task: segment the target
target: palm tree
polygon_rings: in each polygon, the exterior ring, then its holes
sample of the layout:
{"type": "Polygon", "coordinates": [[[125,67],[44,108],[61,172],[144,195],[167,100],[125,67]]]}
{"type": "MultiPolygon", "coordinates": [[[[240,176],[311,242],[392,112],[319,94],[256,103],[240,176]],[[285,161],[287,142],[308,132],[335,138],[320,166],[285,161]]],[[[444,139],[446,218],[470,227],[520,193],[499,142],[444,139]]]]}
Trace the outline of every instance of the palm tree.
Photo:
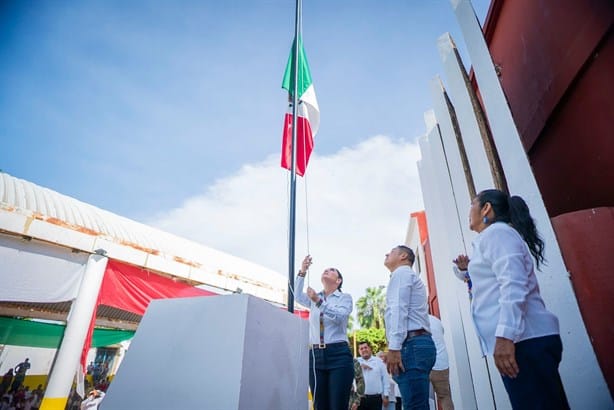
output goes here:
{"type": "Polygon", "coordinates": [[[347,332],[348,334],[352,333],[354,330],[354,317],[355,316],[351,315],[348,317],[347,332]]]}
{"type": "Polygon", "coordinates": [[[358,321],[362,328],[375,328],[380,329],[384,328],[384,319],[383,321],[385,306],[385,296],[383,292],[384,286],[377,287],[370,287],[366,289],[366,295],[358,299],[356,303],[358,321]]]}

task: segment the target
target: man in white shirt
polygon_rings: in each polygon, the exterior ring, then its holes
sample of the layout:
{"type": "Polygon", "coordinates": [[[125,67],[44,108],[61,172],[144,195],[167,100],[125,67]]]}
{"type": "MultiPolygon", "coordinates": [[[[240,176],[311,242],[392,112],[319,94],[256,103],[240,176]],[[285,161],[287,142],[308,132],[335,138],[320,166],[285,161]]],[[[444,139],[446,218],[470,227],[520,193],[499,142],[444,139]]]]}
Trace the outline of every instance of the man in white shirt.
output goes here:
{"type": "Polygon", "coordinates": [[[397,383],[401,394],[404,409],[429,409],[429,374],[435,362],[436,354],[435,346],[430,333],[426,288],[418,276],[411,268],[414,262],[415,256],[412,250],[406,246],[400,245],[391,250],[386,256],[384,264],[392,272],[387,291],[385,318],[386,334],[389,350],[386,357],[388,369],[397,383]]]}
{"type": "Polygon", "coordinates": [[[105,393],[99,390],[93,389],[88,395],[80,404],[80,410],[95,410],[99,408],[99,406],[105,395],[105,393]]]}
{"type": "Polygon", "coordinates": [[[432,384],[441,410],[454,410],[449,381],[449,369],[448,356],[444,339],[444,329],[440,320],[433,315],[429,315],[430,324],[432,337],[436,347],[436,361],[430,374],[430,380],[432,384]]]}
{"type": "Polygon", "coordinates": [[[365,386],[365,393],[357,410],[382,410],[382,406],[388,406],[389,383],[389,378],[386,366],[380,358],[373,356],[371,348],[368,342],[364,341],[359,343],[358,348],[361,357],[357,359],[361,366],[363,374],[365,386]]]}

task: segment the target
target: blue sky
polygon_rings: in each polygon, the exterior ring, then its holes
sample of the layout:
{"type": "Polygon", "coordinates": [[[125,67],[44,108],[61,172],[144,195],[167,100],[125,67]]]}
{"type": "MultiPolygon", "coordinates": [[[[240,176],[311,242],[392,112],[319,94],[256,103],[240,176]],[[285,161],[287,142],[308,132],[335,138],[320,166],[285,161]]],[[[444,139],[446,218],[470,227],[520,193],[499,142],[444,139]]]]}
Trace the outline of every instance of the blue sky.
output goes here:
{"type": "MultiPolygon", "coordinates": [[[[0,154],[0,170],[132,218],[141,218],[176,205],[201,188],[251,162],[280,151],[281,118],[285,110],[285,97],[279,86],[293,36],[293,1],[61,1],[4,2],[0,18],[0,127],[3,148],[0,154]]],[[[431,106],[427,82],[441,71],[435,41],[445,30],[460,38],[452,9],[447,0],[308,1],[304,3],[303,35],[322,114],[322,125],[315,150],[323,154],[332,153],[377,134],[413,138],[424,133],[422,114],[431,106]]],[[[489,1],[475,1],[478,14],[484,17],[489,1]]]]}
{"type": "MultiPolygon", "coordinates": [[[[293,35],[294,1],[109,1],[4,1],[0,9],[0,170],[121,215],[142,221],[268,266],[283,272],[287,220],[287,173],[278,166],[283,116],[287,106],[281,82],[293,35]],[[271,243],[266,251],[252,247],[257,240],[271,243]]],[[[350,251],[370,244],[377,269],[381,267],[380,255],[404,237],[408,213],[422,208],[415,161],[419,158],[415,140],[425,132],[423,114],[432,107],[428,82],[443,71],[435,41],[442,33],[451,32],[467,62],[462,37],[449,0],[382,0],[356,1],[304,0],[303,38],[321,111],[321,124],[307,178],[310,188],[303,207],[315,210],[307,227],[307,209],[297,211],[304,225],[298,227],[299,253],[318,250],[327,260],[354,259],[350,251]],[[348,255],[330,254],[336,243],[347,243],[348,255]],[[375,219],[359,233],[353,231],[358,220],[375,219]],[[364,241],[365,236],[380,242],[364,241]]],[[[475,0],[474,7],[483,22],[490,0],[475,0]]],[[[365,263],[352,260],[349,269],[364,269],[365,263]]]]}

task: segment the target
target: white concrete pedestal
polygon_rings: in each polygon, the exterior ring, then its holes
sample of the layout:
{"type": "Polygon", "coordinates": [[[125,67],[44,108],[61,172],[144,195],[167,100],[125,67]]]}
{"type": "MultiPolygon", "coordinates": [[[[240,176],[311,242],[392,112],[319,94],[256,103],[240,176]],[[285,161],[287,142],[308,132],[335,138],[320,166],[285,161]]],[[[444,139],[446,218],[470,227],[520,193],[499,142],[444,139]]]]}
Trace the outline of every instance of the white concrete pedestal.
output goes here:
{"type": "Polygon", "coordinates": [[[229,295],[160,300],[151,303],[137,331],[125,358],[100,407],[105,410],[146,409],[150,410],[189,409],[229,409],[248,410],[265,409],[269,410],[308,409],[308,322],[251,295],[229,295]]]}

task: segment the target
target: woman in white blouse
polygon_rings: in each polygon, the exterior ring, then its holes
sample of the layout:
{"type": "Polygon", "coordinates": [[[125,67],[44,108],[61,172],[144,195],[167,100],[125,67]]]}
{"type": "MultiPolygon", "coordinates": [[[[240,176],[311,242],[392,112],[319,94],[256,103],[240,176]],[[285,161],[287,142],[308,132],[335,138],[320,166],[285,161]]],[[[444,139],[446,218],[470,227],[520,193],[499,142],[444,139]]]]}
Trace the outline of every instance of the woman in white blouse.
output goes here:
{"type": "Polygon", "coordinates": [[[511,197],[502,191],[491,189],[480,192],[472,201],[469,216],[471,229],[479,234],[473,242],[473,253],[470,261],[466,255],[459,255],[454,261],[460,271],[468,271],[472,284],[472,315],[484,354],[493,354],[495,363],[500,373],[514,409],[565,409],[569,408],[558,370],[562,352],[558,320],[546,307],[540,295],[533,260],[538,268],[544,261],[544,242],[540,237],[525,201],[517,196],[511,197]]]}

